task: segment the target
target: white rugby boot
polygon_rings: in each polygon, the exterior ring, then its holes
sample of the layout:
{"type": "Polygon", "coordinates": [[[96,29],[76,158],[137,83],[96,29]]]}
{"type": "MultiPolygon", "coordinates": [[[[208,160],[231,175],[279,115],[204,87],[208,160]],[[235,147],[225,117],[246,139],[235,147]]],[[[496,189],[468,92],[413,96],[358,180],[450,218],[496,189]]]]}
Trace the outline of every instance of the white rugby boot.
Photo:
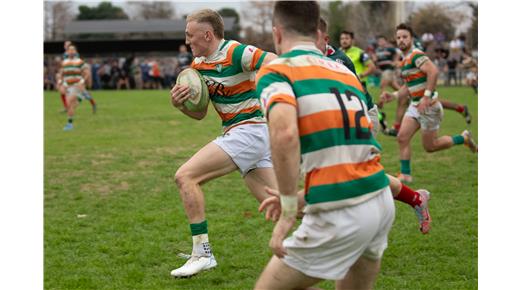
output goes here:
{"type": "Polygon", "coordinates": [[[209,256],[200,256],[192,254],[191,258],[181,267],[171,271],[171,276],[178,278],[188,278],[201,272],[207,270],[211,269],[217,266],[216,260],[213,254],[209,256]]]}

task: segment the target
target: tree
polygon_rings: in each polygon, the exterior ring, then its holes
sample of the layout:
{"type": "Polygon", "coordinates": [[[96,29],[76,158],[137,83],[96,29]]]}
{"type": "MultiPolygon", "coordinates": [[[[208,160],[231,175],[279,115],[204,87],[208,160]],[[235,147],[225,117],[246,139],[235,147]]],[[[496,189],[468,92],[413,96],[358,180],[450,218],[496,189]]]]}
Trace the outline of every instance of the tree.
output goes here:
{"type": "Polygon", "coordinates": [[[415,33],[419,36],[427,32],[435,34],[435,33],[440,32],[444,35],[446,39],[453,39],[455,32],[455,27],[452,18],[443,6],[435,3],[431,3],[426,5],[410,15],[409,21],[413,28],[415,33]]]}
{"type": "Polygon", "coordinates": [[[219,14],[223,17],[229,17],[234,18],[232,30],[226,36],[227,39],[239,40],[240,38],[240,33],[241,29],[240,22],[240,17],[238,13],[235,9],[231,8],[226,8],[226,7],[219,10],[218,11],[219,14]]]}
{"type": "Polygon", "coordinates": [[[73,14],[71,11],[71,2],[54,2],[46,1],[44,8],[45,15],[44,24],[44,31],[45,39],[50,39],[55,40],[64,38],[64,28],[66,23],[73,19],[73,14]]]}
{"type": "Polygon", "coordinates": [[[340,1],[333,2],[328,2],[328,9],[324,10],[323,13],[328,23],[328,32],[331,40],[331,44],[335,46],[339,46],[339,40],[341,32],[345,29],[345,12],[343,3],[340,1]]]}
{"type": "Polygon", "coordinates": [[[114,6],[109,2],[102,2],[96,7],[90,7],[83,5],[79,6],[79,13],[76,19],[79,20],[87,20],[108,19],[129,19],[128,15],[125,13],[121,7],[114,6]]]}
{"type": "Polygon", "coordinates": [[[468,33],[468,43],[470,48],[478,48],[478,5],[475,1],[475,3],[470,3],[468,4],[472,10],[472,23],[468,33]]]}
{"type": "Polygon", "coordinates": [[[174,18],[175,14],[175,9],[171,2],[129,2],[130,6],[134,8],[137,12],[136,19],[170,19],[174,18]]]}
{"type": "Polygon", "coordinates": [[[248,20],[249,19],[253,24],[253,26],[248,26],[252,29],[246,29],[245,34],[244,42],[249,44],[254,45],[262,49],[269,51],[274,51],[274,46],[272,38],[271,28],[273,16],[273,12],[274,2],[251,1],[247,10],[242,12],[248,20]],[[253,33],[254,30],[257,33],[253,33]]]}

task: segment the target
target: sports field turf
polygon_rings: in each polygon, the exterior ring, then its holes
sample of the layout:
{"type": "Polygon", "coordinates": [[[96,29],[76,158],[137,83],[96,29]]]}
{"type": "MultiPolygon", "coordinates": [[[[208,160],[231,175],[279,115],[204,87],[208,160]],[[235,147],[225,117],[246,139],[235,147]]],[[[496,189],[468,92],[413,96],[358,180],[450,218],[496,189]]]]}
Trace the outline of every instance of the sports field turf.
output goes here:
{"type": "MultiPolygon", "coordinates": [[[[204,121],[193,121],[170,106],[168,90],[160,91],[92,91],[98,105],[98,113],[92,115],[89,102],[83,102],[79,107],[73,132],[62,132],[67,117],[59,111],[63,110],[57,92],[45,92],[44,154],[44,289],[251,289],[271,255],[268,245],[273,223],[266,222],[257,210],[258,203],[249,193],[237,172],[205,184],[206,210],[210,241],[219,265],[213,270],[188,279],[172,279],[169,272],[185,262],[177,254],[191,252],[191,240],[189,228],[178,192],[172,180],[177,168],[202,146],[220,134],[220,122],[212,107],[204,121]]],[[[396,218],[375,289],[478,289],[477,261],[478,234],[477,229],[477,156],[463,146],[432,154],[424,153],[418,134],[414,139],[412,169],[414,177],[413,188],[428,188],[432,193],[430,208],[433,220],[431,233],[427,235],[420,234],[414,212],[408,205],[396,202],[396,218]]],[[[441,88],[439,90],[442,97],[468,105],[473,116],[472,131],[477,138],[477,97],[470,88],[441,88]]],[[[379,134],[378,139],[384,148],[382,162],[387,172],[396,175],[399,169],[398,147],[395,138],[379,134]]],[[[462,117],[454,111],[446,111],[441,133],[452,135],[461,132],[466,126],[462,117]]],[[[395,102],[384,108],[391,125],[395,111],[395,102]]],[[[334,289],[333,282],[322,282],[317,286],[325,289],[334,289]]],[[[372,95],[379,95],[375,88],[372,95]]]]}

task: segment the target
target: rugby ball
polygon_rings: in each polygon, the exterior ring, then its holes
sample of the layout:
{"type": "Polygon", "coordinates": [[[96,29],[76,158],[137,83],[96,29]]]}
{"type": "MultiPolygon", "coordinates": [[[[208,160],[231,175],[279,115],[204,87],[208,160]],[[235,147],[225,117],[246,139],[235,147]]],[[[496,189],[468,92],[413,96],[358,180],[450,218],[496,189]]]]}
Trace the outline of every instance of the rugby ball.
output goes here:
{"type": "Polygon", "coordinates": [[[205,110],[208,105],[209,101],[209,95],[208,88],[201,74],[196,70],[191,68],[187,68],[181,71],[177,77],[176,83],[182,85],[187,85],[190,89],[190,98],[184,102],[184,106],[190,111],[198,112],[205,110]]]}

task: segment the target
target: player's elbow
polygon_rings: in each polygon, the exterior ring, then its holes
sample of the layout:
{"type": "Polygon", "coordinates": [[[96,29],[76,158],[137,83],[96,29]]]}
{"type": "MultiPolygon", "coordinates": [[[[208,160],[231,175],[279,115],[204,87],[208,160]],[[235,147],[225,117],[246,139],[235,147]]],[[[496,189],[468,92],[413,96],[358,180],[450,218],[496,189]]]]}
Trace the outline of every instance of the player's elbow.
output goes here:
{"type": "Polygon", "coordinates": [[[288,149],[297,147],[299,143],[299,139],[298,130],[295,124],[284,127],[278,128],[271,134],[271,143],[279,148],[283,148],[288,149]]]}

